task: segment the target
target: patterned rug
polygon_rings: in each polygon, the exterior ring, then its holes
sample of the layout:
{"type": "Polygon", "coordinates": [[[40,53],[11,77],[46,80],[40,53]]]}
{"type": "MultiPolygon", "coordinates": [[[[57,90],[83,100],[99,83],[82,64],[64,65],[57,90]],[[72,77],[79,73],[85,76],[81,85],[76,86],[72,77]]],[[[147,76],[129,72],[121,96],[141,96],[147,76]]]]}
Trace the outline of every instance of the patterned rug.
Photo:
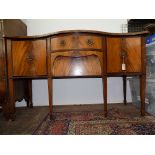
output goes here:
{"type": "Polygon", "coordinates": [[[43,121],[34,132],[33,134],[36,135],[154,135],[155,133],[155,117],[148,115],[144,117],[138,116],[131,116],[116,109],[109,109],[108,112],[108,117],[106,118],[104,117],[103,112],[99,111],[93,112],[67,112],[53,113],[53,120],[50,120],[50,118],[48,114],[45,119],[43,121]]]}

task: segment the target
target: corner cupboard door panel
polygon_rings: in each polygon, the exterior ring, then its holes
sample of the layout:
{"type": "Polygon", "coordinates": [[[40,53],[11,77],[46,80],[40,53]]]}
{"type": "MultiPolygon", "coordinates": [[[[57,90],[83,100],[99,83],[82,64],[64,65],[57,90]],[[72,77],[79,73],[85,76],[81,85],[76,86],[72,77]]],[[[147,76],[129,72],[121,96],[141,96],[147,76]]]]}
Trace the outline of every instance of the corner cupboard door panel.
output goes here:
{"type": "Polygon", "coordinates": [[[16,76],[42,76],[47,74],[46,63],[46,40],[37,40],[33,41],[12,41],[12,47],[13,65],[13,75],[16,76]]]}

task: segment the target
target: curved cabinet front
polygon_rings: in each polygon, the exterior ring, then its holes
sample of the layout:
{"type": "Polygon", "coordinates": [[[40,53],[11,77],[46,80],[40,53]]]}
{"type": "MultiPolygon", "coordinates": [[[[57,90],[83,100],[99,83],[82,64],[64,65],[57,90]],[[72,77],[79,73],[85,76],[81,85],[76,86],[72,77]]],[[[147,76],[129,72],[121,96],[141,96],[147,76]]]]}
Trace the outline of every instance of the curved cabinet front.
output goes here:
{"type": "Polygon", "coordinates": [[[122,38],[114,37],[111,37],[107,38],[107,73],[140,73],[142,70],[141,63],[142,65],[141,54],[142,50],[141,45],[141,37],[126,37],[122,38]]]}
{"type": "Polygon", "coordinates": [[[46,58],[46,40],[44,39],[40,40],[28,41],[12,41],[12,52],[13,70],[13,76],[42,76],[47,75],[46,58]]]}
{"type": "Polygon", "coordinates": [[[100,76],[100,78],[103,74],[103,52],[99,51],[68,51],[64,52],[59,52],[51,53],[51,76],[54,77],[67,77],[92,76],[100,76]]]}
{"type": "Polygon", "coordinates": [[[72,35],[58,36],[51,38],[51,50],[54,51],[68,50],[81,49],[98,49],[98,50],[102,49],[102,37],[96,35],[86,34],[81,35],[79,34],[80,35],[75,34],[77,35],[72,35]]]}

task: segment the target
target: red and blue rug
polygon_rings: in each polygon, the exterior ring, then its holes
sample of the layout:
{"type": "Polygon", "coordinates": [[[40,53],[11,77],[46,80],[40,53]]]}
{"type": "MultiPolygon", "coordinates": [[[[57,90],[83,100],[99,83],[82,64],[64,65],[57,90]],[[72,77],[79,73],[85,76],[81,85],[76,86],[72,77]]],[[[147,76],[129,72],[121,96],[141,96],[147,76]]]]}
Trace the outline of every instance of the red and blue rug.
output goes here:
{"type": "Polygon", "coordinates": [[[142,117],[138,115],[137,116],[133,116],[127,115],[123,112],[113,108],[108,110],[108,117],[106,118],[104,117],[103,112],[99,111],[93,112],[57,112],[53,113],[53,120],[50,120],[50,118],[48,114],[45,119],[43,121],[38,127],[33,134],[36,135],[155,135],[155,117],[148,115],[142,117]]]}

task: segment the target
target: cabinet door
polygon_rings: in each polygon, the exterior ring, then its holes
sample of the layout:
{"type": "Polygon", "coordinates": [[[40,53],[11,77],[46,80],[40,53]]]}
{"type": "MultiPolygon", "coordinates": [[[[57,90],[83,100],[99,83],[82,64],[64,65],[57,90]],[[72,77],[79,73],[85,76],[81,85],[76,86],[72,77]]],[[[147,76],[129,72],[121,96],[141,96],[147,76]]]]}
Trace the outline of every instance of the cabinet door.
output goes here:
{"type": "Polygon", "coordinates": [[[141,38],[139,37],[131,37],[127,38],[124,38],[122,42],[122,38],[107,38],[107,72],[110,73],[118,73],[125,72],[130,73],[141,72],[141,38]],[[120,54],[124,51],[125,53],[124,61],[125,65],[125,70],[122,70],[123,59],[122,58],[122,54],[120,54]]]}
{"type": "Polygon", "coordinates": [[[125,46],[127,53],[126,64],[126,68],[127,72],[141,72],[141,38],[139,37],[134,38],[134,37],[132,38],[126,38],[125,40],[126,46],[125,46]]]}
{"type": "Polygon", "coordinates": [[[46,63],[46,40],[37,40],[33,41],[12,41],[12,47],[13,71],[13,75],[16,76],[42,76],[47,74],[46,63]]]}
{"type": "Polygon", "coordinates": [[[83,76],[102,76],[103,58],[103,52],[93,51],[69,51],[67,52],[59,52],[51,53],[51,73],[53,77],[71,77],[76,76],[74,77],[83,76]]]}
{"type": "Polygon", "coordinates": [[[120,38],[107,38],[107,72],[110,73],[116,73],[121,72],[121,56],[120,58],[121,45],[120,38]]]}

